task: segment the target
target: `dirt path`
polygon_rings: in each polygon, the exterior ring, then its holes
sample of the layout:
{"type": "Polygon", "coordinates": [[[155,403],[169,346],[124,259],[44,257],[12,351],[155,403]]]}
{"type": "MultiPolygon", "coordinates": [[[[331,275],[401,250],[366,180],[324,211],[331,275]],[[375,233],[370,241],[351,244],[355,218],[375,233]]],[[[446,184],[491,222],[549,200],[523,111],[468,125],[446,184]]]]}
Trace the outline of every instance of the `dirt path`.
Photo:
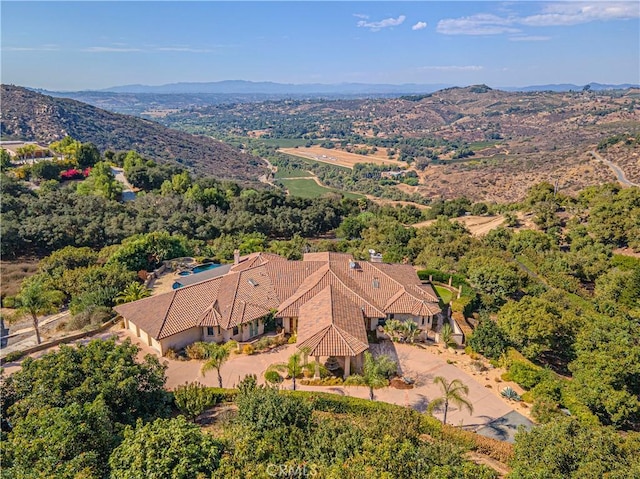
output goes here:
{"type": "MultiPolygon", "coordinates": [[[[275,187],[275,184],[270,180],[269,179],[269,173],[265,173],[258,178],[259,181],[263,183],[268,184],[275,187]]],[[[269,160],[265,158],[260,158],[267,163],[267,168],[270,170],[271,174],[275,174],[277,171],[277,167],[273,166],[269,160]]]]}
{"type": "Polygon", "coordinates": [[[627,186],[640,186],[640,184],[634,183],[628,180],[625,175],[624,171],[618,166],[612,162],[604,158],[600,155],[594,150],[588,152],[597,160],[607,165],[615,174],[617,179],[622,185],[627,186]]]}

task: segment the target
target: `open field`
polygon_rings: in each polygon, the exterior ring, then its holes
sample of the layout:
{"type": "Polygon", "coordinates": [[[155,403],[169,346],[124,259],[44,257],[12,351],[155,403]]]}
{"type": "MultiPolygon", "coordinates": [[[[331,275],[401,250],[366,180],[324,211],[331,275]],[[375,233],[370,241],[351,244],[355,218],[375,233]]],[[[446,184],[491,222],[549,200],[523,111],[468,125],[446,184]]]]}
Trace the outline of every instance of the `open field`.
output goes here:
{"type": "Polygon", "coordinates": [[[288,168],[284,167],[278,167],[274,177],[276,179],[305,178],[303,177],[315,176],[308,171],[299,169],[288,168]]]}
{"type": "Polygon", "coordinates": [[[281,148],[279,151],[295,156],[344,167],[351,168],[357,163],[368,163],[388,165],[394,167],[406,167],[408,163],[398,161],[385,159],[378,156],[368,156],[355,154],[333,149],[328,149],[317,146],[312,147],[292,148],[281,148]]]}
{"type": "Polygon", "coordinates": [[[269,146],[275,146],[281,148],[293,148],[297,146],[300,147],[304,146],[309,140],[305,139],[295,138],[261,138],[260,136],[259,141],[262,143],[269,146]]]}
{"type": "Polygon", "coordinates": [[[310,179],[290,179],[280,180],[284,186],[292,196],[297,196],[305,198],[315,198],[331,192],[344,194],[346,198],[361,198],[363,195],[333,189],[322,186],[317,183],[315,179],[310,179]]]}

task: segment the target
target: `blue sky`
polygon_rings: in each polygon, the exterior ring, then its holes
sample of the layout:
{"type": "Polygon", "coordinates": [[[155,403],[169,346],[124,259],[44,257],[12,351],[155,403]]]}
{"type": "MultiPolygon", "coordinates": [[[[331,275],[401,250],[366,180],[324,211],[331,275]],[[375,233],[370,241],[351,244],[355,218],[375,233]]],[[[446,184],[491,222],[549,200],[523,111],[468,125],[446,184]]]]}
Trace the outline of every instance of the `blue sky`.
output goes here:
{"type": "Polygon", "coordinates": [[[493,87],[556,83],[640,83],[640,2],[599,1],[595,2],[487,2],[430,1],[420,2],[100,2],[11,2],[1,1],[1,80],[5,83],[56,90],[92,89],[134,83],[156,85],[175,82],[198,82],[236,79],[293,83],[444,83],[462,85],[485,83],[493,87]]]}

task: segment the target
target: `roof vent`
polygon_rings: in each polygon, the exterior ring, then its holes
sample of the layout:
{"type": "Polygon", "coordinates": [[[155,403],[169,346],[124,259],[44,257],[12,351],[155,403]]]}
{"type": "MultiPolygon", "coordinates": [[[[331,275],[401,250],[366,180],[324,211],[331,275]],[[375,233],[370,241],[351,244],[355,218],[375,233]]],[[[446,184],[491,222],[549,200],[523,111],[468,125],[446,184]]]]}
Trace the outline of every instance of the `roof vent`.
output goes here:
{"type": "Polygon", "coordinates": [[[378,278],[377,277],[373,279],[372,284],[374,288],[378,288],[380,287],[380,283],[378,278]]]}
{"type": "Polygon", "coordinates": [[[352,269],[359,269],[359,266],[357,262],[353,261],[349,261],[349,268],[352,269]]]}
{"type": "Polygon", "coordinates": [[[249,278],[248,281],[248,283],[254,287],[257,287],[258,285],[258,284],[253,278],[249,278]]]}

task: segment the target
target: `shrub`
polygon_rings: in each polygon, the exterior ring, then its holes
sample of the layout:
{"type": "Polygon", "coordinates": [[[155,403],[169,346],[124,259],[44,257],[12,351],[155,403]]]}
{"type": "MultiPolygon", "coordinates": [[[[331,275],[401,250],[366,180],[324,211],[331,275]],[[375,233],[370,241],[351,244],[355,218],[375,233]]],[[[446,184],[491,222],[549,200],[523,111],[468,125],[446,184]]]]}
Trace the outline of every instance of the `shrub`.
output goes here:
{"type": "Polygon", "coordinates": [[[297,336],[298,335],[294,334],[288,339],[288,344],[295,344],[297,340],[297,336]]]}
{"type": "Polygon", "coordinates": [[[520,401],[521,399],[517,392],[510,387],[506,387],[501,391],[501,395],[506,398],[512,400],[516,401],[520,401]]]}
{"type": "Polygon", "coordinates": [[[216,402],[217,398],[210,389],[197,382],[194,382],[176,387],[173,394],[175,403],[178,409],[190,418],[194,419],[209,407],[213,406],[216,402]]]}
{"type": "Polygon", "coordinates": [[[16,306],[16,300],[15,296],[7,296],[2,299],[2,307],[7,308],[15,308],[16,306]]]}
{"type": "Polygon", "coordinates": [[[171,360],[178,360],[179,358],[179,356],[175,349],[171,348],[168,348],[164,355],[167,358],[171,360]]]}
{"type": "Polygon", "coordinates": [[[354,374],[355,375],[351,375],[345,380],[344,381],[344,385],[353,386],[364,386],[365,384],[364,378],[360,375],[354,374]]]}
{"type": "Polygon", "coordinates": [[[514,361],[509,365],[508,374],[510,379],[526,389],[532,389],[542,381],[548,373],[542,369],[524,362],[518,361],[514,361]]]}
{"type": "Polygon", "coordinates": [[[268,370],[264,373],[264,377],[267,382],[271,384],[280,384],[283,380],[282,376],[276,371],[274,370],[268,370]]]}
{"type": "Polygon", "coordinates": [[[12,351],[5,356],[5,362],[13,362],[17,361],[21,359],[25,356],[26,353],[22,351],[12,351]]]}
{"type": "Polygon", "coordinates": [[[255,352],[255,350],[253,346],[249,344],[248,344],[244,346],[242,350],[243,354],[249,355],[253,355],[255,352]]]}
{"type": "Polygon", "coordinates": [[[564,415],[561,412],[557,403],[543,399],[534,401],[531,411],[532,415],[535,420],[540,423],[545,424],[551,422],[564,415]]]}
{"type": "Polygon", "coordinates": [[[208,351],[207,348],[207,344],[203,342],[196,342],[185,347],[185,351],[186,355],[189,359],[201,360],[207,358],[208,351]]]}

